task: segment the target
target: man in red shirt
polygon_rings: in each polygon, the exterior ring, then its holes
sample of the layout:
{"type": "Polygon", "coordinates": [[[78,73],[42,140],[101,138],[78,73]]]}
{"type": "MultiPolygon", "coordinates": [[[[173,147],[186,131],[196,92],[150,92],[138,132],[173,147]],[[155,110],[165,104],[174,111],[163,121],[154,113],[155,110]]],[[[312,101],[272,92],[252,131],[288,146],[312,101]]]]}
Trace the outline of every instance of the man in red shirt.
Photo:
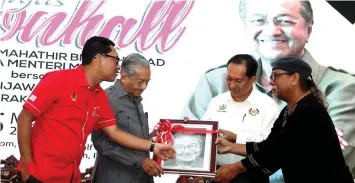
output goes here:
{"type": "Polygon", "coordinates": [[[92,37],[86,42],[82,51],[82,65],[75,69],[53,71],[45,74],[26,101],[18,118],[18,140],[21,157],[19,162],[18,169],[21,173],[20,179],[24,182],[65,183],[65,182],[78,183],[82,182],[79,167],[85,149],[85,145],[88,135],[94,130],[100,129],[107,135],[109,139],[128,148],[143,151],[152,151],[161,158],[166,159],[175,157],[175,151],[172,146],[153,142],[148,140],[138,138],[122,131],[117,127],[114,114],[110,108],[107,96],[104,91],[100,86],[101,81],[114,81],[117,77],[119,66],[119,58],[114,46],[116,45],[107,38],[99,37],[92,37]],[[36,123],[32,126],[33,120],[36,123]]]}

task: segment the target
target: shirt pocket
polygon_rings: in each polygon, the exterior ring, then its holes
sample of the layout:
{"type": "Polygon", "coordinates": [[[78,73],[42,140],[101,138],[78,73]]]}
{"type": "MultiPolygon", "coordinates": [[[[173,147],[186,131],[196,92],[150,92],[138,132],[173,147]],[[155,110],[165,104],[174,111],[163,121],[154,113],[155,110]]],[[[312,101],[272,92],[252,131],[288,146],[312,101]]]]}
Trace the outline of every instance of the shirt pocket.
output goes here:
{"type": "Polygon", "coordinates": [[[120,113],[116,115],[116,119],[118,119],[117,124],[119,129],[120,129],[126,132],[129,132],[131,120],[131,117],[129,115],[120,113]]]}
{"type": "Polygon", "coordinates": [[[86,115],[87,114],[83,112],[82,106],[84,106],[87,104],[83,101],[79,101],[65,100],[59,100],[51,109],[53,114],[61,114],[61,115],[57,117],[60,118],[61,121],[74,120],[80,120],[85,119],[86,115]]]}
{"type": "Polygon", "coordinates": [[[69,111],[75,108],[76,102],[77,101],[65,100],[60,100],[54,104],[56,106],[51,108],[54,109],[58,109],[66,111],[69,111]]]}
{"type": "Polygon", "coordinates": [[[242,123],[243,127],[243,131],[252,134],[259,134],[262,127],[262,123],[263,121],[261,117],[259,116],[254,116],[246,114],[245,121],[242,123]]]}

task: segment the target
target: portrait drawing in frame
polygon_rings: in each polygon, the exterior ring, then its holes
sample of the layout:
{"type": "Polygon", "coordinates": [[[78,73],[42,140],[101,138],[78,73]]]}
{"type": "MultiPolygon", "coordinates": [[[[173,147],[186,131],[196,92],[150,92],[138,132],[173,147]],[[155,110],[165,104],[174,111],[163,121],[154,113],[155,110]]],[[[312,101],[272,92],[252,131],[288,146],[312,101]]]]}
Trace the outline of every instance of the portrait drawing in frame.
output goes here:
{"type": "MultiPolygon", "coordinates": [[[[176,158],[165,161],[161,161],[161,165],[165,173],[169,173],[185,175],[204,176],[214,176],[216,168],[216,155],[217,151],[215,143],[217,137],[217,133],[213,133],[218,129],[218,121],[210,121],[188,120],[186,123],[182,120],[173,120],[169,119],[172,123],[172,127],[175,125],[179,125],[183,126],[183,131],[172,132],[173,145],[175,149],[176,153],[176,158]]],[[[165,118],[160,121],[166,120],[165,118]]]]}

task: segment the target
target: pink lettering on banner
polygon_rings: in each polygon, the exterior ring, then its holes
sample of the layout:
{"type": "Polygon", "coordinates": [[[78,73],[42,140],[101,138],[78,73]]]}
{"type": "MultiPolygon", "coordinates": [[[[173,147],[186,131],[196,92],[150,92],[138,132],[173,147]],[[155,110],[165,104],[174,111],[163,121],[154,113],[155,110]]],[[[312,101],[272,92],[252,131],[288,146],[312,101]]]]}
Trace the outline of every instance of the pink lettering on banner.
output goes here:
{"type": "Polygon", "coordinates": [[[10,11],[0,12],[2,19],[0,23],[1,28],[5,31],[0,38],[0,41],[10,40],[16,36],[19,42],[26,43],[36,39],[38,45],[45,46],[61,43],[62,45],[75,44],[81,49],[86,40],[94,35],[98,35],[110,38],[117,43],[119,50],[135,43],[138,51],[144,51],[156,46],[159,52],[167,52],[177,44],[186,29],[182,24],[189,14],[194,4],[194,1],[180,0],[152,1],[147,8],[147,10],[140,21],[122,16],[116,16],[108,19],[103,14],[97,13],[107,1],[98,1],[87,0],[80,1],[72,16],[70,16],[65,12],[58,12],[54,14],[43,11],[32,12],[30,16],[25,7],[22,11],[10,11]],[[119,31],[115,31],[119,27],[119,31]]]}

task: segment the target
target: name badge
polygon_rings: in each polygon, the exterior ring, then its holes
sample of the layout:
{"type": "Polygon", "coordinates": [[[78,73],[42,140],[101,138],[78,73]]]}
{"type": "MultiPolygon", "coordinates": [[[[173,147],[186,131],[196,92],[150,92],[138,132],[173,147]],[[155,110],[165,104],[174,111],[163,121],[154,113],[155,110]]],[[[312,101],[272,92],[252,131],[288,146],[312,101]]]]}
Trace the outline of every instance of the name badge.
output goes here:
{"type": "Polygon", "coordinates": [[[259,114],[259,109],[256,108],[256,109],[251,108],[249,109],[249,113],[251,116],[255,116],[259,114]]]}
{"type": "Polygon", "coordinates": [[[221,104],[219,107],[218,113],[219,112],[226,112],[226,106],[227,108],[226,104],[221,104]]]}

